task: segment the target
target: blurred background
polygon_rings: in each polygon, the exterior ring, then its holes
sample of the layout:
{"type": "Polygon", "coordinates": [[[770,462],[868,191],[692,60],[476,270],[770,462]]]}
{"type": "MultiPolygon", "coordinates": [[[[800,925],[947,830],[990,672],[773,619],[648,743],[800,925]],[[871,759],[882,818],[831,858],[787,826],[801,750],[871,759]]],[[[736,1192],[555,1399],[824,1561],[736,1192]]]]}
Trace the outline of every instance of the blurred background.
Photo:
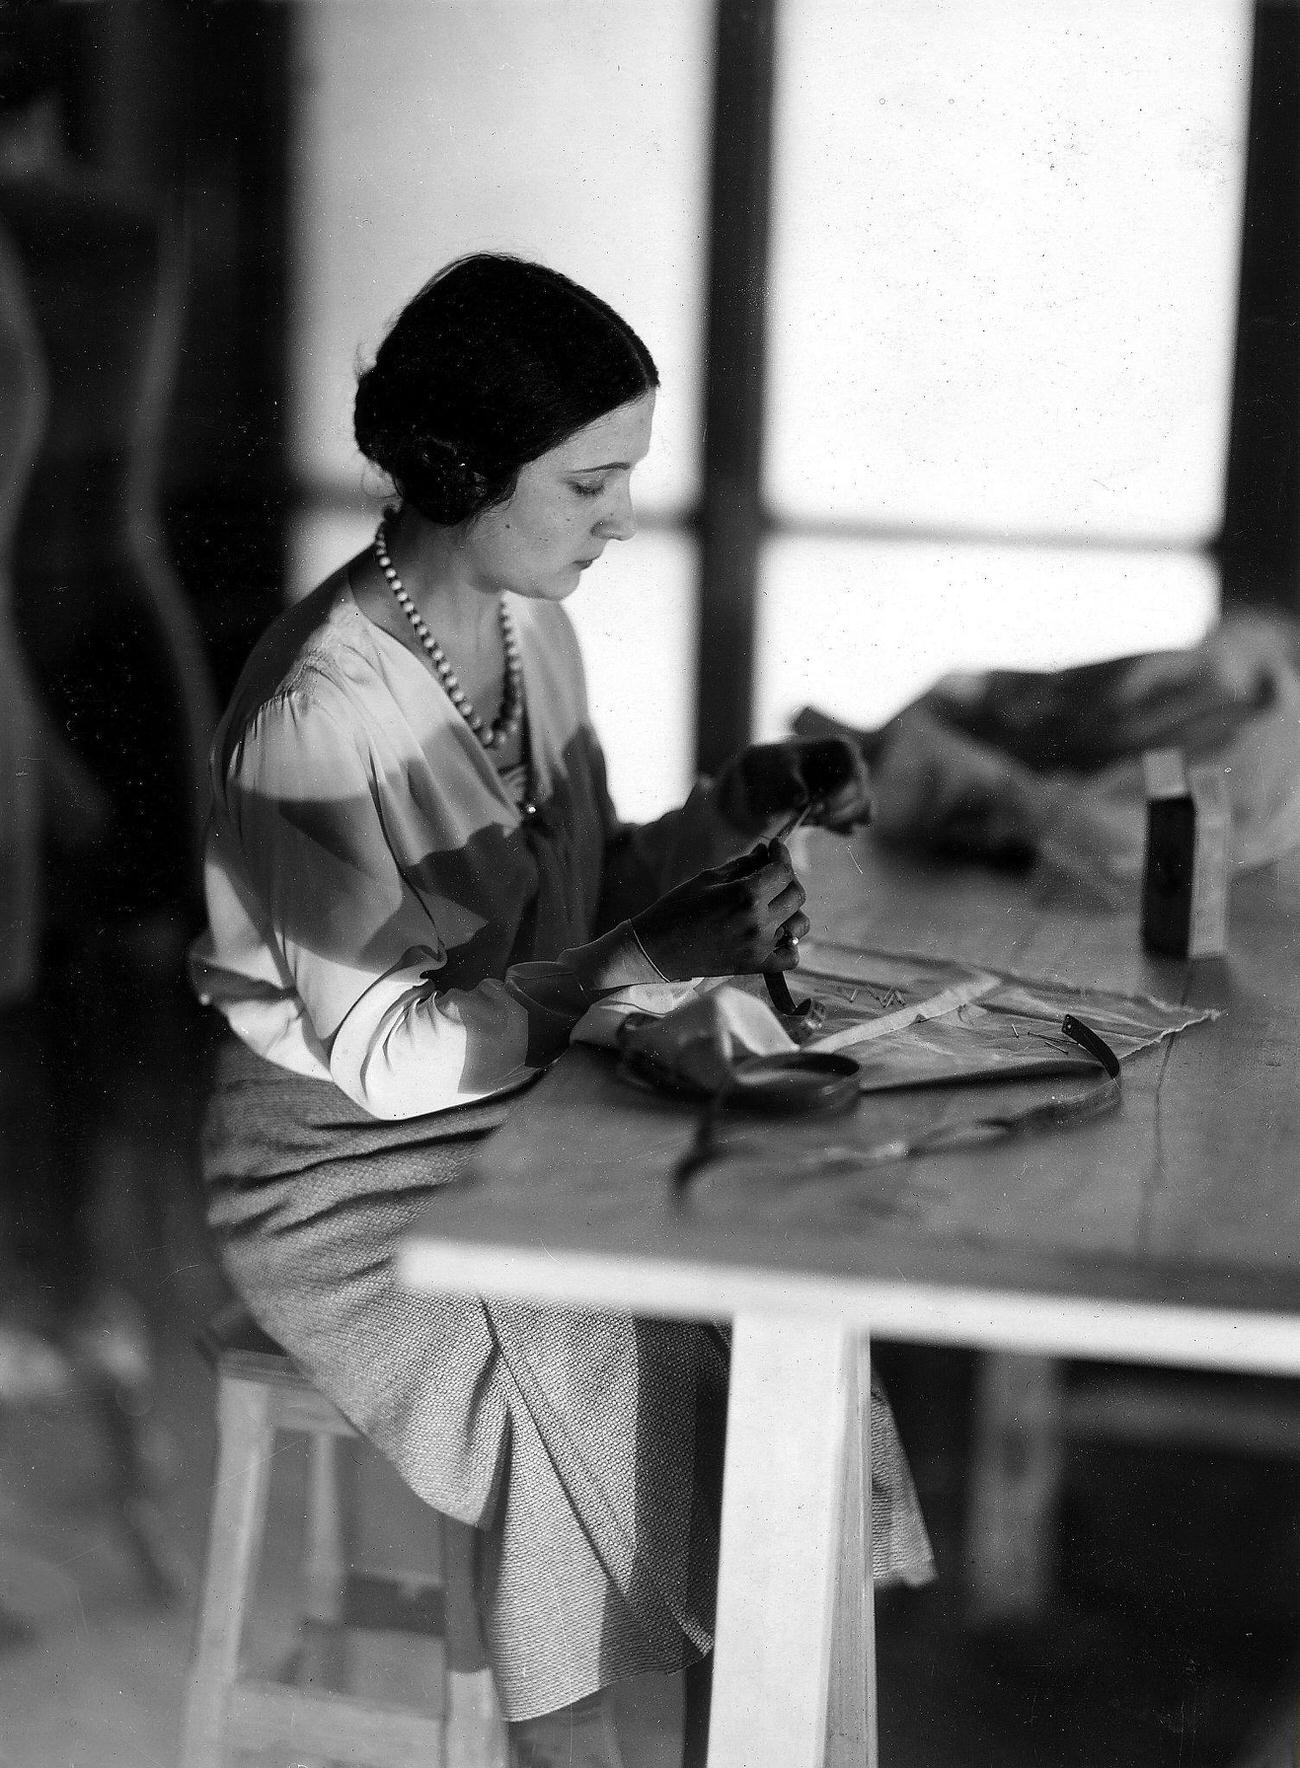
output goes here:
{"type": "MultiPolygon", "coordinates": [[[[185,993],[207,734],[254,638],[276,611],[369,541],[384,492],[350,440],[353,379],[398,308],[437,266],[477,247],[541,258],[591,286],[633,321],[663,375],[654,449],[638,476],[641,535],[606,555],[573,602],[619,809],[652,816],[750,736],[775,736],[807,701],[855,724],[876,724],[954,666],[1047,667],[1198,640],[1226,608],[1300,609],[1300,9],[1286,0],[315,0],[3,0],[0,10],[0,678],[9,720],[0,803],[0,1150],[5,1228],[0,1300],[0,1765],[172,1763],[211,1456],[211,1384],[193,1334],[224,1289],[198,1229],[194,1150],[211,1031],[185,993]]],[[[1292,1714],[1300,1620],[1295,1462],[1276,1431],[1268,1453],[1079,1449],[1068,1463],[1048,1621],[977,1627],[960,1579],[974,1386],[971,1358],[897,1350],[894,1395],[947,1573],[939,1590],[882,1604],[885,1742],[890,1763],[1263,1763],[1274,1704],[1292,1714]]],[[[270,1638],[280,1572],[266,1570],[270,1638]]]]}

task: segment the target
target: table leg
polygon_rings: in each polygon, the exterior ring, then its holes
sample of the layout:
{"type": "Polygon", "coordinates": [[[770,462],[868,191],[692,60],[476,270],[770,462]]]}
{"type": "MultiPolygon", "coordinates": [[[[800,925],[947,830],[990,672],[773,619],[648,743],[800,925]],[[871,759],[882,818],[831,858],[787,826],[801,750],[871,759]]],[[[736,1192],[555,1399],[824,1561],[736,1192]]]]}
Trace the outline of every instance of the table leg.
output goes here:
{"type": "Polygon", "coordinates": [[[876,1675],[870,1493],[871,1412],[869,1343],[865,1335],[854,1342],[856,1376],[846,1403],[846,1433],[836,1603],[833,1620],[825,1768],[877,1768],[876,1675]]]}
{"type": "Polygon", "coordinates": [[[859,1383],[869,1407],[866,1342],[835,1326],[743,1315],[735,1322],[725,1467],[717,1631],[709,1755],[709,1768],[859,1768],[876,1764],[869,1558],[869,1431],[859,1427],[859,1383]]]}

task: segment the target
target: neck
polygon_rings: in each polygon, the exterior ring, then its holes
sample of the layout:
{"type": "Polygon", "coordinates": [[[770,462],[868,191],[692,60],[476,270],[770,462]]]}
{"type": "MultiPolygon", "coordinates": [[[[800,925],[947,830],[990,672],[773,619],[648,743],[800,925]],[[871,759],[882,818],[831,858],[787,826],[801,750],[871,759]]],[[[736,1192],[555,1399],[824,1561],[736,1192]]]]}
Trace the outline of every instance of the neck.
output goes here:
{"type": "Polygon", "coordinates": [[[425,621],[442,642],[468,652],[496,647],[498,624],[498,593],[475,580],[465,567],[464,554],[456,539],[456,530],[432,524],[407,505],[385,521],[388,553],[405,589],[425,621]]]}

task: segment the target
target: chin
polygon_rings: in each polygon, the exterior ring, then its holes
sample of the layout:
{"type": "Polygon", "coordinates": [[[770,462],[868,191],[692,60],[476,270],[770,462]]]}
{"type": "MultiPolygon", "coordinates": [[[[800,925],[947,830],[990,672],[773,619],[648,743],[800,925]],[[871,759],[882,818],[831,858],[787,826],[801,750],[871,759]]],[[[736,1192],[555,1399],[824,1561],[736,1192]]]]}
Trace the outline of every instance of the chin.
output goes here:
{"type": "Polygon", "coordinates": [[[582,582],[583,571],[576,566],[558,574],[542,591],[549,599],[565,600],[576,591],[582,582]]]}
{"type": "Polygon", "coordinates": [[[574,570],[543,580],[533,580],[525,584],[510,585],[511,592],[524,599],[554,602],[568,599],[580,585],[581,574],[574,570]]]}

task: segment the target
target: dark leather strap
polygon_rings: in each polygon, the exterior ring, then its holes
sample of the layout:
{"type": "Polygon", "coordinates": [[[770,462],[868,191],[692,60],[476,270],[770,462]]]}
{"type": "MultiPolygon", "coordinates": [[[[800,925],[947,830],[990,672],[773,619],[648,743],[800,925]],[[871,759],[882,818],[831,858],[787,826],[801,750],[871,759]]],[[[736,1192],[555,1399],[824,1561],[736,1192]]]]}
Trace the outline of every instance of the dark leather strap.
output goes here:
{"type": "MultiPolygon", "coordinates": [[[[1103,1072],[1103,1079],[1085,1091],[1068,1099],[1051,1099],[1013,1113],[975,1115],[959,1122],[940,1125],[909,1138],[858,1150],[836,1149],[827,1161],[848,1171],[855,1164],[866,1166],[973,1145],[990,1140],[1064,1128],[1093,1119],[1117,1107],[1121,1097],[1121,1070],[1118,1056],[1095,1030],[1073,1015],[1066,1015],[1060,1030],[1095,1060],[1103,1072]]],[[[724,1142],[719,1134],[722,1109],[734,1101],[734,1079],[708,1102],[698,1121],[695,1137],[674,1171],[674,1183],[679,1194],[705,1165],[726,1153],[740,1150],[734,1142],[724,1142]]],[[[809,1161],[800,1161],[800,1171],[806,1175],[809,1161]]],[[[777,1058],[758,1061],[780,1062],[777,1058]]]]}

